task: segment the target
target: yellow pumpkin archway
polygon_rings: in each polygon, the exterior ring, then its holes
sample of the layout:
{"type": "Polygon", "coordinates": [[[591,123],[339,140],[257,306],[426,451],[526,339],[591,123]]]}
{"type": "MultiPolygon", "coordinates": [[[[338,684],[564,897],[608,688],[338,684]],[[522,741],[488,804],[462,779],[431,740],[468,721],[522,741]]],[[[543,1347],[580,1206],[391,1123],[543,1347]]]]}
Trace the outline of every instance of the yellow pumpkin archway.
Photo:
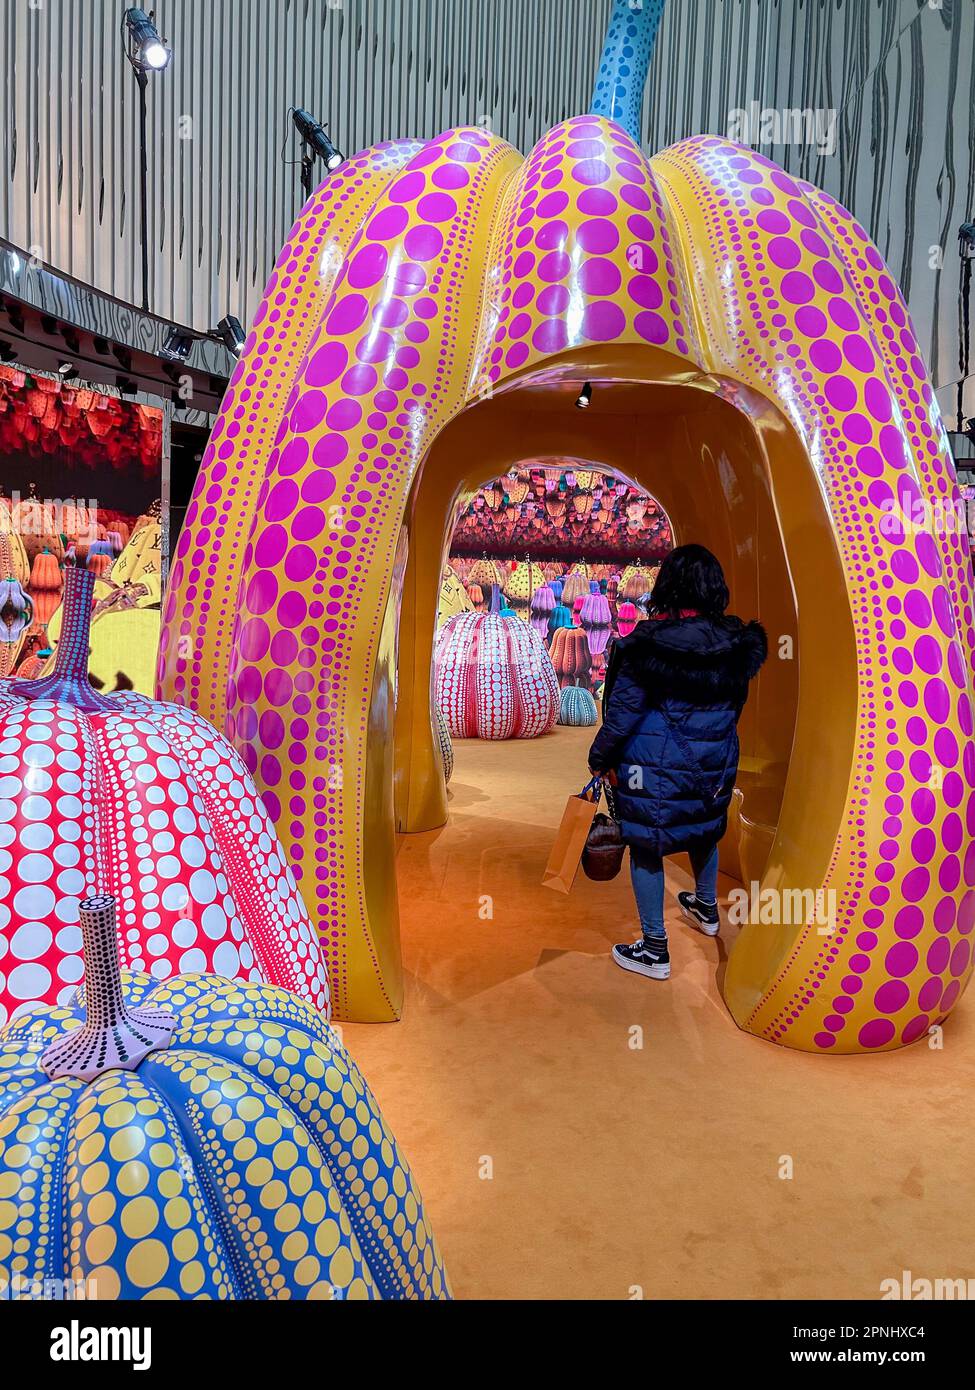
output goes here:
{"type": "Polygon", "coordinates": [[[751,865],[767,854],[762,888],[825,896],[832,921],[759,923],[745,927],[729,961],[725,994],[739,1025],[771,1041],[822,1053],[897,1048],[949,1014],[970,974],[975,901],[975,851],[967,847],[974,816],[969,558],[964,537],[936,533],[927,505],[955,495],[948,445],[901,297],[864,232],[831,198],[723,138],[695,137],[649,160],[614,121],[588,115],[552,129],[526,160],[484,130],[457,129],[423,145],[382,146],[349,160],[307,204],[275,269],[210,443],[171,573],[160,672],[163,695],[193,705],[230,734],[259,782],[324,939],[337,1015],[367,1020],[397,1017],[402,995],[393,868],[393,681],[397,628],[401,628],[399,751],[400,821],[419,824],[438,812],[425,748],[433,733],[423,709],[433,585],[419,579],[426,546],[440,575],[446,498],[427,523],[421,500],[445,441],[476,456],[478,430],[495,430],[512,456],[574,454],[612,466],[611,430],[580,448],[570,392],[589,379],[597,403],[643,432],[615,442],[620,470],[662,499],[680,526],[676,489],[711,480],[690,516],[700,535],[720,536],[751,504],[751,564],[739,566],[735,603],[767,620],[774,644],[790,637],[764,680],[798,685],[794,748],[781,766],[788,719],[754,716],[755,806],[745,788],[739,808],[751,865]],[[935,771],[949,795],[930,795],[935,771]]]}

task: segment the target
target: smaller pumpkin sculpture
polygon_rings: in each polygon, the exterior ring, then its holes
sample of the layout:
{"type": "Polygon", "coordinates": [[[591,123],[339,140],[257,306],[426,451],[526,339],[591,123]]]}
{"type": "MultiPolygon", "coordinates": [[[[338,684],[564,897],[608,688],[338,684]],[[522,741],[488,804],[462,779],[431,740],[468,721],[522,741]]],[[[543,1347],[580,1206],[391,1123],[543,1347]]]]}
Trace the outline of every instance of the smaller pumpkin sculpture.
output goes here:
{"type": "MultiPolygon", "coordinates": [[[[19,641],[24,631],[31,623],[33,611],[32,601],[19,581],[11,576],[0,582],[0,646],[11,648],[19,641]]],[[[6,673],[0,664],[0,673],[6,673]]],[[[0,663],[4,660],[0,654],[0,663]]]]}
{"type": "Polygon", "coordinates": [[[651,593],[659,566],[647,568],[639,562],[635,565],[627,567],[622,574],[619,586],[619,597],[631,602],[640,603],[651,593]]]}
{"type": "Polygon", "coordinates": [[[504,592],[510,606],[518,610],[525,610],[526,617],[532,594],[544,584],[544,577],[539,565],[527,559],[516,564],[504,587],[504,592]]]}
{"type": "Polygon", "coordinates": [[[571,573],[566,578],[561,592],[560,601],[571,609],[577,600],[589,595],[589,579],[580,573],[571,573]]]}
{"type": "Polygon", "coordinates": [[[587,635],[591,653],[594,657],[602,654],[608,645],[611,634],[612,618],[608,600],[598,592],[584,599],[579,614],[580,624],[587,635]]]}
{"type": "Polygon", "coordinates": [[[89,546],[85,566],[99,578],[106,576],[113,566],[115,556],[108,541],[104,540],[96,540],[89,546]]]}
{"type": "Polygon", "coordinates": [[[625,637],[630,635],[637,624],[645,619],[647,613],[642,608],[629,601],[625,601],[619,604],[617,615],[617,629],[620,636],[625,637]]]}
{"type": "Polygon", "coordinates": [[[76,915],[80,899],[103,887],[117,893],[122,904],[125,963],[161,978],[198,969],[285,985],[325,1009],[328,999],[326,961],[273,825],[238,752],[196,713],[133,693],[103,694],[93,689],[87,676],[94,574],[73,567],[67,573],[64,621],[53,671],[45,677],[0,682],[0,740],[6,756],[3,822],[27,853],[5,854],[0,888],[0,1019],[69,999],[82,973],[76,915]]]}
{"type": "Polygon", "coordinates": [[[309,1004],[280,988],[187,974],[162,983],[145,974],[121,976],[114,897],[102,895],[81,902],[80,915],[86,963],[85,1007],[39,1009],[0,1028],[0,1283],[27,1299],[44,1297],[45,1280],[62,1279],[89,1298],[342,1299],[433,1299],[450,1297],[442,1263],[409,1170],[366,1084],[329,1025],[309,1004]]]}
{"type": "Polygon", "coordinates": [[[532,626],[543,641],[548,637],[550,620],[556,606],[555,596],[550,586],[546,582],[534,591],[531,598],[530,611],[531,615],[530,620],[532,626]]]}
{"type": "Polygon", "coordinates": [[[517,618],[491,614],[465,613],[448,620],[438,635],[435,657],[435,696],[452,736],[463,738],[476,737],[486,739],[533,738],[552,730],[558,711],[558,682],[543,643],[530,625],[517,618]]]}
{"type": "Polygon", "coordinates": [[[562,726],[590,727],[597,724],[598,714],[594,698],[587,689],[577,685],[573,685],[562,689],[558,722],[562,726]]]}
{"type": "Polygon", "coordinates": [[[571,628],[573,624],[571,609],[562,604],[557,604],[553,610],[549,622],[549,636],[550,642],[556,631],[562,628],[571,628]]]}
{"type": "Polygon", "coordinates": [[[559,628],[553,635],[550,654],[555,671],[563,688],[575,684],[580,680],[588,681],[591,665],[591,655],[586,634],[579,628],[559,628]]]}
{"type": "Polygon", "coordinates": [[[30,591],[33,599],[35,619],[39,624],[46,625],[60,606],[62,601],[63,577],[57,558],[49,549],[45,548],[33,559],[30,582],[30,591]]]}
{"type": "Polygon", "coordinates": [[[9,576],[17,580],[24,587],[28,586],[30,575],[30,564],[21,538],[11,527],[10,512],[0,508],[0,575],[9,576]]]}
{"type": "Polygon", "coordinates": [[[495,585],[500,585],[503,580],[501,568],[497,562],[484,556],[473,564],[468,575],[468,584],[477,585],[486,593],[495,585]]]}

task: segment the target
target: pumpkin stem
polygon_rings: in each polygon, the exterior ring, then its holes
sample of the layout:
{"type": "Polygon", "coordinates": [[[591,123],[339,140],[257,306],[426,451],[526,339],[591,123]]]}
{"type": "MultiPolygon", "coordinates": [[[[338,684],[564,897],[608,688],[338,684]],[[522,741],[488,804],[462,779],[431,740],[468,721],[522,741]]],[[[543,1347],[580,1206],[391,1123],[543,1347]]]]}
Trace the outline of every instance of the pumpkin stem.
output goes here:
{"type": "Polygon", "coordinates": [[[61,633],[57,645],[55,667],[51,675],[36,680],[13,682],[10,687],[11,693],[28,700],[58,700],[90,712],[107,711],[117,708],[111,697],[101,696],[92,687],[88,679],[88,661],[95,576],[94,572],[72,566],[66,569],[65,577],[61,633]]]}
{"type": "Polygon", "coordinates": [[[80,915],[86,976],[85,981],[86,1020],[82,1025],[57,1038],[43,1053],[39,1063],[51,1081],[70,1076],[90,1082],[109,1069],[135,1070],[149,1052],[169,1047],[177,1022],[173,1014],[158,1010],[128,1008],[124,999],[119,958],[115,898],[110,895],[99,895],[80,902],[80,915]]]}
{"type": "Polygon", "coordinates": [[[590,106],[590,113],[616,121],[638,144],[641,139],[641,114],[645,84],[659,24],[664,9],[664,0],[615,0],[590,106]]]}
{"type": "Polygon", "coordinates": [[[94,593],[95,574],[91,571],[72,566],[66,569],[61,630],[53,676],[63,678],[87,680],[92,604],[94,593]]]}

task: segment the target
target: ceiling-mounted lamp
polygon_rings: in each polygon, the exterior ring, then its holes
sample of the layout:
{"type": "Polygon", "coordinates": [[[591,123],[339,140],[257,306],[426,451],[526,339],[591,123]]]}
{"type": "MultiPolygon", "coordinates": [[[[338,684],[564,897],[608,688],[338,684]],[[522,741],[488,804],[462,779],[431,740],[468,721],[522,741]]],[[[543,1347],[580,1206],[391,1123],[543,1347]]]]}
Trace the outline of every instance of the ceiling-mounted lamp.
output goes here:
{"type": "Polygon", "coordinates": [[[239,357],[242,351],[246,337],[244,330],[238,318],[232,315],[227,315],[219,321],[212,335],[220,339],[235,357],[239,357]]]}
{"type": "Polygon", "coordinates": [[[584,385],[575,403],[577,409],[585,409],[589,408],[592,397],[592,388],[591,383],[587,381],[584,385]]]}
{"type": "Polygon", "coordinates": [[[167,332],[161,350],[161,356],[170,361],[184,362],[188,359],[193,343],[193,335],[183,329],[174,327],[167,332]]]}

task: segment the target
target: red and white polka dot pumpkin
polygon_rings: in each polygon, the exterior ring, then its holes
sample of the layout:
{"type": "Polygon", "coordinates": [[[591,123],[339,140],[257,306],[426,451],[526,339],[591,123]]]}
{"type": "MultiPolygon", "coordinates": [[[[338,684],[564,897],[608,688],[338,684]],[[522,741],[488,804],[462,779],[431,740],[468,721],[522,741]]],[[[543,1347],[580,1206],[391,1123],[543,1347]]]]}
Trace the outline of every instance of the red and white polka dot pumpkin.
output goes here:
{"type": "Polygon", "coordinates": [[[163,980],[178,974],[203,972],[284,986],[323,1011],[328,1007],[327,974],[319,943],[270,820],[240,756],[203,718],[183,707],[157,702],[132,692],[99,695],[86,679],[94,573],[68,568],[63,622],[54,675],[37,681],[0,683],[0,1023],[38,1004],[66,1004],[83,975],[79,901],[93,894],[111,894],[118,900],[120,947],[125,968],[163,980]]]}
{"type": "Polygon", "coordinates": [[[545,646],[531,626],[517,618],[466,611],[450,619],[441,629],[437,639],[435,687],[436,699],[452,736],[462,738],[473,737],[495,740],[536,737],[552,729],[558,713],[560,687],[545,646]]]}

